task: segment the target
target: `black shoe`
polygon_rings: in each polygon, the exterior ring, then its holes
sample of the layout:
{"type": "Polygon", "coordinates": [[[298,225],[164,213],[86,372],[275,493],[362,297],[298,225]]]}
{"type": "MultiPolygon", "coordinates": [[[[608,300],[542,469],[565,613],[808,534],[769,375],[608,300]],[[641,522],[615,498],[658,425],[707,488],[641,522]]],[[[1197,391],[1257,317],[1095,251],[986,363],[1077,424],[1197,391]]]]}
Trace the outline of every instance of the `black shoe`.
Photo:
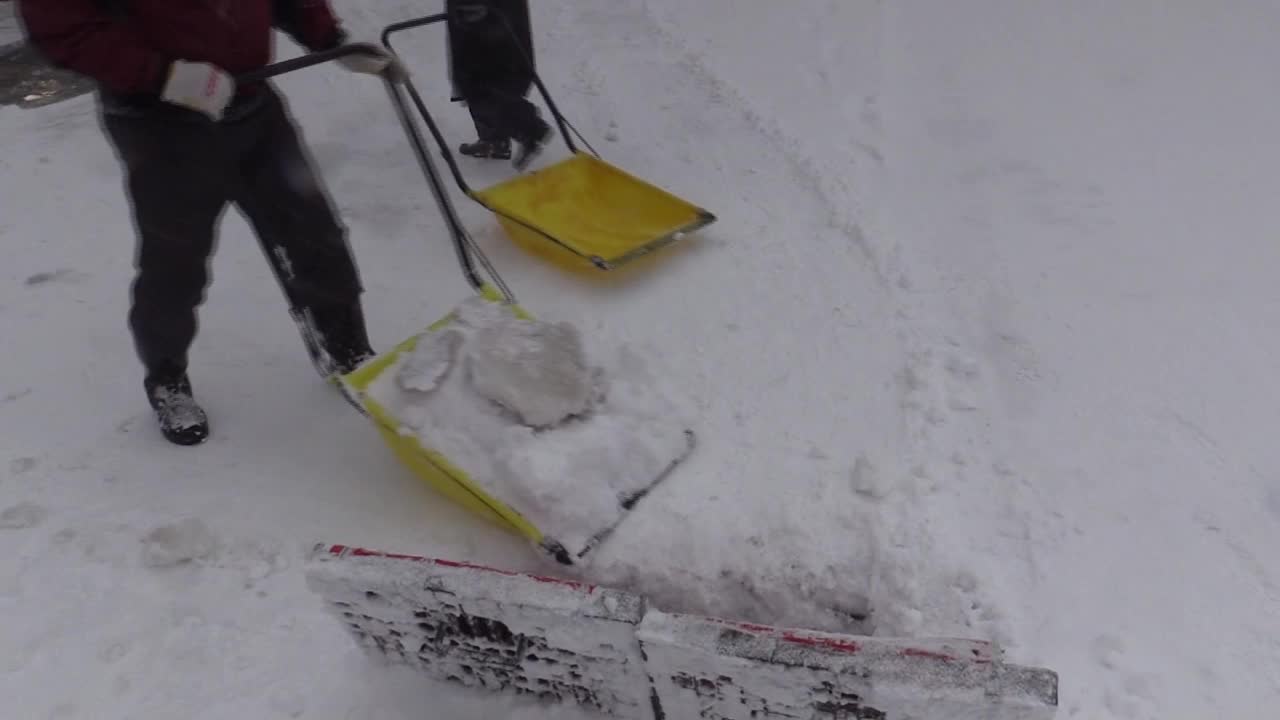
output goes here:
{"type": "Polygon", "coordinates": [[[209,426],[206,414],[194,399],[190,382],[185,373],[147,377],[144,383],[149,402],[155,413],[163,436],[172,443],[184,446],[198,445],[209,437],[209,426]]]}
{"type": "Polygon", "coordinates": [[[540,118],[536,118],[535,124],[515,138],[520,148],[513,161],[513,165],[517,170],[522,171],[540,154],[545,143],[551,134],[551,127],[540,118]]]}
{"type": "Polygon", "coordinates": [[[375,355],[369,342],[361,305],[357,302],[347,307],[295,310],[291,313],[300,330],[308,353],[318,373],[327,381],[352,372],[375,355]]]}
{"type": "Polygon", "coordinates": [[[511,145],[508,139],[500,140],[480,140],[470,143],[462,144],[459,148],[460,153],[467,156],[485,159],[509,159],[511,155],[511,145]]]}

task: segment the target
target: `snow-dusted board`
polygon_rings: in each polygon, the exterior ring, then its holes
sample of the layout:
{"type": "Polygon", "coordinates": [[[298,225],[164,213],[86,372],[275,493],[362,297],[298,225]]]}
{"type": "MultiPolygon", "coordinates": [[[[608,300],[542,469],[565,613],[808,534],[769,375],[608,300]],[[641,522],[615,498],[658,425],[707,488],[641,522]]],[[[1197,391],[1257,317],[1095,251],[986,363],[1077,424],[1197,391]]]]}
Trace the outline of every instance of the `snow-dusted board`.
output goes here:
{"type": "Polygon", "coordinates": [[[660,717],[684,720],[752,720],[801,718],[823,720],[1050,720],[1057,706],[1057,676],[1052,671],[1004,664],[991,644],[972,640],[875,638],[780,628],[649,610],[637,630],[650,679],[661,704],[660,717]]]}
{"type": "Polygon", "coordinates": [[[642,617],[644,602],[640,597],[610,589],[534,575],[512,573],[464,563],[334,545],[319,545],[313,551],[306,581],[369,654],[392,663],[407,665],[436,679],[494,692],[534,695],[547,700],[571,702],[614,718],[650,718],[648,685],[634,629],[642,617]]]}
{"type": "Polygon", "coordinates": [[[371,656],[410,666],[433,678],[500,693],[533,694],[550,701],[575,703],[609,717],[639,720],[764,720],[769,718],[819,720],[1050,720],[1057,706],[1057,676],[1053,671],[1006,664],[992,644],[972,640],[876,638],[773,627],[655,611],[642,596],[591,585],[450,561],[331,545],[316,547],[307,581],[371,656]]]}

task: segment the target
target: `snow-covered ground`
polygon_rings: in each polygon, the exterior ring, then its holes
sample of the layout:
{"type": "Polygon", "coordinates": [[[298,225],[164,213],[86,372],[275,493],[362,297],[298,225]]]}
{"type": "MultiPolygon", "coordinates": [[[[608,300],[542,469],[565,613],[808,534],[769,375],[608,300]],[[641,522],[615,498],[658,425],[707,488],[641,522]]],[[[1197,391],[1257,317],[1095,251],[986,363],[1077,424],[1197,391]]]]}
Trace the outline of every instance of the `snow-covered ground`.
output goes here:
{"type": "MultiPolygon", "coordinates": [[[[722,219],[699,239],[605,282],[568,279],[507,245],[482,209],[461,204],[465,218],[531,312],[573,322],[598,340],[651,346],[699,411],[699,450],[601,549],[592,571],[602,580],[649,593],[661,606],[828,629],[995,638],[1016,661],[1062,672],[1063,718],[1271,717],[1280,690],[1280,502],[1280,452],[1269,433],[1277,424],[1280,294],[1271,287],[1280,259],[1264,211],[1277,187],[1279,105],[1268,98],[1280,8],[1254,2],[1127,4],[1084,2],[806,0],[795,2],[535,2],[540,64],[562,107],[607,159],[713,210],[722,219]]],[[[371,667],[303,585],[299,560],[313,542],[325,540],[530,569],[539,561],[518,539],[470,520],[398,466],[366,421],[317,380],[245,223],[227,214],[191,376],[214,421],[211,443],[196,449],[169,447],[153,429],[124,322],[133,241],[117,165],[96,124],[90,96],[39,110],[0,109],[0,334],[6,341],[0,388],[0,613],[0,694],[13,717],[380,718],[566,717],[566,712],[484,699],[371,667]]],[[[345,217],[362,264],[372,336],[383,348],[421,330],[468,294],[434,207],[377,82],[320,67],[281,81],[345,217]]],[[[454,142],[468,137],[466,113],[448,102],[440,31],[425,30],[398,43],[454,142]]],[[[364,0],[339,7],[353,29],[366,31],[435,9],[405,0],[364,0]]],[[[464,164],[478,185],[505,176],[506,167],[464,164]]]]}
{"type": "Polygon", "coordinates": [[[17,21],[13,1],[7,2],[0,2],[0,47],[13,43],[22,41],[22,32],[17,21]]]}

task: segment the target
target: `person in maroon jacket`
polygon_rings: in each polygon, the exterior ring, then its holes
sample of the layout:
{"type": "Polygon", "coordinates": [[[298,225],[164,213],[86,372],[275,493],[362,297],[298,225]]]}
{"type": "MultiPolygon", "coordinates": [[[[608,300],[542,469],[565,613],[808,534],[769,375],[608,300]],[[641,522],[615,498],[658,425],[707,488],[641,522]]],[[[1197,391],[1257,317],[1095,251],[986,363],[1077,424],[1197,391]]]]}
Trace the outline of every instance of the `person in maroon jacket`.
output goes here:
{"type": "MultiPolygon", "coordinates": [[[[203,302],[218,220],[228,203],[234,203],[249,221],[280,284],[320,374],[347,373],[372,355],[359,298],[363,288],[340,221],[321,184],[281,95],[267,82],[236,85],[235,76],[270,63],[274,28],[282,30],[312,52],[343,44],[346,34],[324,0],[21,0],[17,4],[30,44],[54,64],[96,80],[103,128],[123,167],[138,239],[128,321],[144,371],[143,387],[166,439],[187,446],[203,442],[209,435],[208,416],[194,398],[188,374],[188,352],[197,332],[197,307],[203,302]]],[[[404,71],[389,53],[351,55],[341,61],[352,71],[396,76],[404,71]]]]}

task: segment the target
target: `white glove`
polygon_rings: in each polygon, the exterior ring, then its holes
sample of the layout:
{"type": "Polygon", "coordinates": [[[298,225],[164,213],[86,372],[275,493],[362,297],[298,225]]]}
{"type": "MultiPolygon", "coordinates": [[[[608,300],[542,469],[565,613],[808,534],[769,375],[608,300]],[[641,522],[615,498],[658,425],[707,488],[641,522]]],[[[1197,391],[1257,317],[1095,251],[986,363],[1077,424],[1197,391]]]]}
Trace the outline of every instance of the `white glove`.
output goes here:
{"type": "Polygon", "coordinates": [[[355,53],[341,57],[337,60],[349,71],[366,74],[381,75],[385,72],[394,81],[400,81],[408,76],[408,71],[393,54],[382,49],[378,54],[368,53],[355,53]]]}
{"type": "Polygon", "coordinates": [[[188,108],[203,113],[216,121],[220,120],[235,91],[235,83],[233,78],[221,69],[211,64],[178,60],[170,65],[169,74],[162,93],[162,99],[167,102],[188,108]]]}

